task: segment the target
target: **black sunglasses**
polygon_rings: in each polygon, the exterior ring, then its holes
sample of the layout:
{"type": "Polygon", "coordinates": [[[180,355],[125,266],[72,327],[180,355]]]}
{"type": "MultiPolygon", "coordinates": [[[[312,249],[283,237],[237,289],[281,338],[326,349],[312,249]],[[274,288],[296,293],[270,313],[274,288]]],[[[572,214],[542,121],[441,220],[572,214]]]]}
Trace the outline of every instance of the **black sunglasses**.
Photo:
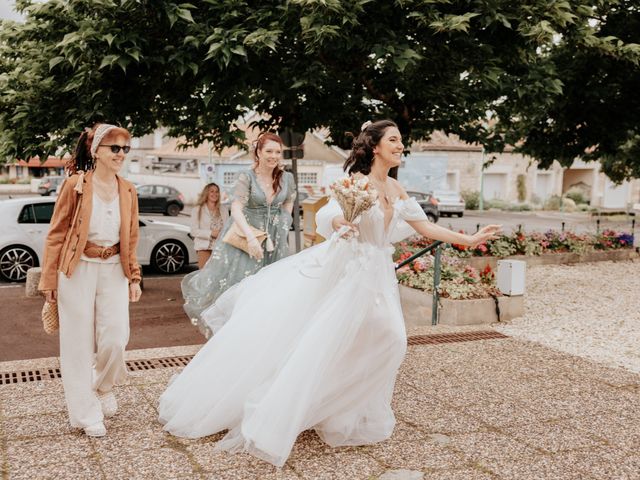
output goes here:
{"type": "Polygon", "coordinates": [[[112,153],[116,154],[120,152],[120,150],[122,150],[124,154],[130,153],[129,152],[131,147],[127,145],[128,146],[122,146],[114,144],[112,145],[105,145],[103,144],[98,146],[108,147],[110,148],[112,153]]]}

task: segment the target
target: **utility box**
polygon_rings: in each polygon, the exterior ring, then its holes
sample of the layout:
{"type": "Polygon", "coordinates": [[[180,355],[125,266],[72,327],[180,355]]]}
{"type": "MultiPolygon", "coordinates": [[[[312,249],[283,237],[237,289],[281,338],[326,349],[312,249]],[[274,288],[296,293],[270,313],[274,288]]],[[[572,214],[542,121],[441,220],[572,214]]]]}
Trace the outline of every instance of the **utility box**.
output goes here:
{"type": "Polygon", "coordinates": [[[303,217],[304,248],[309,247],[324,240],[316,231],[317,225],[315,220],[317,211],[328,203],[329,197],[325,195],[320,196],[312,196],[305,199],[302,203],[303,217]]]}
{"type": "Polygon", "coordinates": [[[505,295],[510,296],[514,296],[523,295],[525,291],[526,262],[517,260],[499,260],[497,263],[496,281],[498,289],[505,295]]]}

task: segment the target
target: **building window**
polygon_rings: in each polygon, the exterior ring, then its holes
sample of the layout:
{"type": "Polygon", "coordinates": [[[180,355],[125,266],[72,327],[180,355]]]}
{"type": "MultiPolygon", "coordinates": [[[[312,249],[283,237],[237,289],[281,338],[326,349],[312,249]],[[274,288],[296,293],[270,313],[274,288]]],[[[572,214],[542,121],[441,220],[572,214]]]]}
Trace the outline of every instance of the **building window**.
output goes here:
{"type": "Polygon", "coordinates": [[[317,172],[298,172],[298,184],[301,185],[316,185],[318,182],[318,176],[317,172]]]}
{"type": "Polygon", "coordinates": [[[237,177],[237,173],[235,172],[224,172],[223,175],[223,184],[226,185],[232,185],[234,184],[237,177]]]}

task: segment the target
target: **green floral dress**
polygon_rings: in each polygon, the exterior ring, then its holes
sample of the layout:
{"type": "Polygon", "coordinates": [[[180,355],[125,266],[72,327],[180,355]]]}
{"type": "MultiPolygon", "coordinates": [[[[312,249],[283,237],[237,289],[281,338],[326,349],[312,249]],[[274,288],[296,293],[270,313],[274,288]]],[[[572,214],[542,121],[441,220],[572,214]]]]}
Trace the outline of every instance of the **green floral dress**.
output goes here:
{"type": "Polygon", "coordinates": [[[280,181],[280,189],[269,205],[266,195],[259,183],[253,168],[239,174],[234,191],[234,200],[242,202],[243,212],[248,223],[256,228],[268,232],[274,246],[274,251],[266,251],[267,241],[262,243],[264,255],[262,260],[253,259],[245,252],[226,243],[221,240],[234,221],[229,217],[213,248],[211,257],[201,270],[186,275],[182,282],[182,291],[185,302],[184,309],[194,323],[207,338],[211,335],[211,331],[200,318],[202,311],[211,306],[222,293],[232,286],[266,266],[288,255],[289,251],[288,236],[293,216],[282,206],[293,201],[296,193],[294,178],[290,172],[284,172],[280,181]]]}

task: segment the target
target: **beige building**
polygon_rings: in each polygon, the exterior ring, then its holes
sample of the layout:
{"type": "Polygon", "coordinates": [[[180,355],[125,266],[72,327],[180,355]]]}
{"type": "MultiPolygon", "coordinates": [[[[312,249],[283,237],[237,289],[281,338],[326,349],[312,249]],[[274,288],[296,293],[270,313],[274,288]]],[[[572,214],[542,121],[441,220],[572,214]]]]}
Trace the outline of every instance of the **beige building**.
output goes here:
{"type": "MultiPolygon", "coordinates": [[[[179,146],[182,140],[164,136],[164,131],[158,130],[153,134],[132,140],[132,149],[128,157],[127,175],[130,180],[142,184],[158,184],[171,186],[179,190],[185,197],[187,203],[194,203],[198,194],[206,183],[215,182],[226,192],[230,193],[239,172],[250,167],[254,161],[249,147],[256,140],[257,130],[246,129],[247,145],[246,149],[236,147],[226,148],[219,152],[215,151],[210,144],[206,142],[197,147],[183,148],[179,146]]],[[[342,166],[347,155],[343,150],[326,145],[323,131],[307,132],[304,141],[304,157],[297,160],[298,182],[300,190],[319,190],[342,174],[342,166]]],[[[284,160],[285,165],[289,170],[292,166],[292,160],[284,160]]]]}
{"type": "Polygon", "coordinates": [[[579,189],[592,206],[608,209],[625,209],[631,204],[640,202],[640,180],[636,179],[617,186],[601,171],[599,162],[586,163],[578,160],[569,168],[564,168],[556,161],[548,170],[538,169],[536,161],[531,158],[515,153],[510,149],[500,154],[484,154],[481,147],[460,141],[456,136],[435,132],[429,141],[415,143],[411,149],[411,156],[419,158],[428,164],[430,161],[446,165],[441,171],[439,188],[461,191],[483,191],[485,200],[498,199],[510,202],[518,202],[518,182],[524,182],[525,201],[532,203],[543,202],[553,195],[562,195],[573,189],[579,189]],[[482,171],[482,164],[493,159],[493,162],[482,171]]]}
{"type": "MultiPolygon", "coordinates": [[[[537,162],[510,149],[500,154],[485,154],[480,146],[463,142],[455,136],[436,131],[428,142],[415,142],[404,160],[398,176],[407,189],[418,191],[446,190],[483,192],[485,200],[499,199],[511,203],[518,202],[518,184],[523,185],[524,201],[530,203],[542,203],[553,195],[561,196],[572,189],[579,189],[592,206],[608,209],[625,209],[631,204],[640,202],[640,180],[635,180],[616,186],[602,173],[598,162],[585,163],[577,160],[568,170],[556,162],[547,170],[537,168],[537,162]],[[491,162],[483,171],[482,164],[491,162]]],[[[132,141],[132,150],[128,157],[128,176],[132,181],[145,184],[160,184],[172,186],[182,192],[188,203],[194,202],[198,193],[207,182],[213,181],[219,184],[225,192],[230,192],[239,171],[250,167],[254,160],[248,148],[255,139],[258,131],[246,129],[247,149],[233,147],[217,152],[206,142],[198,147],[183,149],[179,147],[180,139],[166,137],[163,130],[132,141]]],[[[301,190],[322,190],[343,174],[342,167],[349,152],[326,144],[328,133],[324,128],[305,134],[303,158],[297,161],[299,186],[301,190]]],[[[290,167],[292,162],[287,159],[286,164],[290,167]]]]}

